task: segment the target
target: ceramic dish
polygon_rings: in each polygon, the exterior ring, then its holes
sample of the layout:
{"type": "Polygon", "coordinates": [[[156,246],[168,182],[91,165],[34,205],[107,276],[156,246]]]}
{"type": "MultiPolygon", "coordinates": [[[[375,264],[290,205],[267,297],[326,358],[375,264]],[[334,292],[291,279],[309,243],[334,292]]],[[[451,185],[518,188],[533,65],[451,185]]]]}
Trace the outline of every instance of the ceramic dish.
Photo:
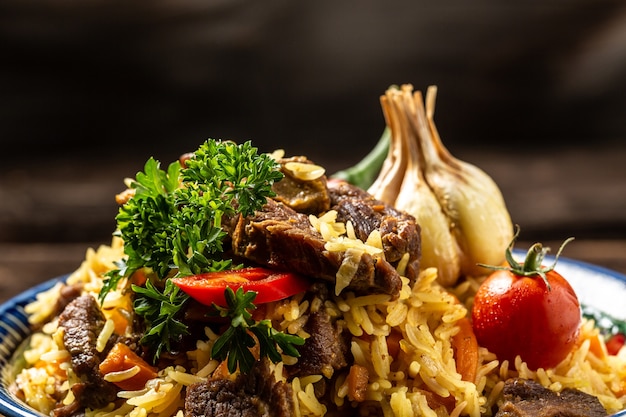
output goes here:
{"type": "MultiPolygon", "coordinates": [[[[30,333],[24,306],[35,299],[36,294],[51,287],[57,282],[68,276],[62,276],[43,283],[20,294],[0,306],[0,414],[6,417],[33,417],[42,415],[24,404],[7,390],[14,376],[16,369],[13,357],[15,352],[30,333]]],[[[595,308],[620,320],[626,320],[626,307],[624,303],[626,299],[626,275],[598,266],[565,258],[560,258],[556,270],[566,277],[574,288],[582,304],[595,308]]],[[[525,252],[516,251],[514,256],[523,258],[525,252]]],[[[613,416],[626,417],[626,409],[613,416]]],[[[546,264],[553,262],[553,258],[546,256],[546,264]]]]}

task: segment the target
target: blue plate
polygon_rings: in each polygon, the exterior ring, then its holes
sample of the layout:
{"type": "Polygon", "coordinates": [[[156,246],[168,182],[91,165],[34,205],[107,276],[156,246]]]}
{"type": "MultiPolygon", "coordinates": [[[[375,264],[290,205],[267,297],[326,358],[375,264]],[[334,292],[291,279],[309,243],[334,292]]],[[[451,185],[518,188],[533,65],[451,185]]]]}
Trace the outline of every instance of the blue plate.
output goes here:
{"type": "MultiPolygon", "coordinates": [[[[0,414],[7,417],[39,417],[43,415],[23,403],[7,390],[14,377],[15,369],[13,362],[13,355],[23,341],[30,335],[30,331],[24,306],[35,300],[36,294],[50,288],[58,282],[67,278],[67,275],[50,280],[30,289],[0,305],[0,414]]],[[[576,292],[582,303],[622,320],[626,320],[626,276],[606,268],[587,263],[559,257],[556,270],[566,277],[576,292]]],[[[526,252],[516,250],[513,254],[518,258],[523,258],[526,252]]],[[[626,409],[613,416],[626,417],[626,409]]],[[[553,262],[554,257],[546,256],[546,264],[553,262]]]]}
{"type": "Polygon", "coordinates": [[[29,416],[44,416],[21,401],[8,391],[8,387],[14,379],[16,370],[13,361],[13,354],[31,333],[28,322],[28,315],[24,310],[25,306],[36,299],[37,294],[50,288],[58,282],[66,279],[68,274],[42,283],[22,293],[0,305],[0,414],[6,417],[29,416]]]}

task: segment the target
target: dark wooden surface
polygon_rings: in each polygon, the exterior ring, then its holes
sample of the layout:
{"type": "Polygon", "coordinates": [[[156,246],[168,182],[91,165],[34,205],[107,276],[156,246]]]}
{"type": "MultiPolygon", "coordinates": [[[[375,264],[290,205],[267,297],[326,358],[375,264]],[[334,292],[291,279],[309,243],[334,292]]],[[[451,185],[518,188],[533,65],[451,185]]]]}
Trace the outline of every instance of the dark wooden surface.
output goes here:
{"type": "MultiPolygon", "coordinates": [[[[596,264],[626,274],[626,147],[613,146],[592,148],[559,148],[546,152],[538,150],[531,153],[503,152],[488,148],[481,150],[451,149],[458,156],[482,168],[494,178],[502,190],[514,221],[523,228],[518,247],[527,247],[529,243],[540,240],[555,250],[566,237],[573,236],[577,239],[567,246],[563,256],[596,264]]],[[[0,300],[4,300],[42,281],[70,272],[79,266],[87,249],[110,241],[116,210],[113,196],[123,188],[123,178],[134,174],[145,161],[132,159],[124,161],[88,160],[88,163],[58,159],[27,168],[23,167],[13,168],[0,177],[0,235],[3,239],[0,243],[0,300]]],[[[345,166],[351,157],[340,159],[334,157],[319,162],[327,166],[330,172],[345,166]]]]}
{"type": "Polygon", "coordinates": [[[202,2],[187,0],[158,2],[22,0],[2,1],[0,41],[0,301],[35,284],[77,268],[88,247],[110,242],[116,211],[113,196],[123,188],[122,178],[134,175],[152,154],[165,163],[194,148],[207,137],[253,141],[264,152],[282,146],[290,154],[306,154],[332,172],[355,163],[373,146],[385,123],[378,98],[391,84],[412,83],[422,91],[432,84],[439,86],[435,122],[451,153],[484,169],[499,183],[514,221],[522,227],[520,246],[539,240],[554,247],[570,235],[576,238],[563,255],[626,272],[626,47],[626,3],[620,0],[597,0],[508,2],[492,0],[431,2],[423,0],[400,0],[383,4],[374,0],[267,1],[202,2]]]}

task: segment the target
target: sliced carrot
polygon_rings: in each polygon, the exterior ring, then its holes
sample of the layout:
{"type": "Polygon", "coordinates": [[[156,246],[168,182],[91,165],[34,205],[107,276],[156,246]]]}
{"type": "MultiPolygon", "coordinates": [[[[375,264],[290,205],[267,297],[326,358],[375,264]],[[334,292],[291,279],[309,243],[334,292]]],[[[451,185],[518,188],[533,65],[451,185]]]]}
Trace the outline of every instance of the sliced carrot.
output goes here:
{"type": "Polygon", "coordinates": [[[348,398],[352,401],[361,402],[365,401],[368,382],[369,378],[369,374],[368,369],[360,365],[355,364],[350,367],[350,370],[347,378],[348,386],[348,398]]]}
{"type": "Polygon", "coordinates": [[[478,343],[472,328],[471,321],[465,317],[457,322],[460,330],[457,334],[453,336],[451,340],[455,355],[457,370],[464,381],[474,382],[477,373],[478,365],[478,343]]]}
{"type": "Polygon", "coordinates": [[[104,360],[100,363],[99,368],[100,372],[105,376],[110,373],[127,371],[136,366],[140,371],[127,379],[112,382],[121,389],[131,391],[143,389],[147,381],[156,377],[157,373],[156,369],[150,365],[123,343],[116,343],[104,360]]]}
{"type": "Polygon", "coordinates": [[[131,283],[138,286],[144,286],[147,280],[147,277],[145,273],[145,270],[146,269],[142,268],[137,270],[131,275],[130,280],[131,278],[131,283]]]}
{"type": "Polygon", "coordinates": [[[51,375],[56,375],[62,378],[67,378],[67,371],[61,368],[60,363],[56,361],[49,361],[39,360],[32,366],[35,368],[46,368],[47,373],[51,375]]]}
{"type": "Polygon", "coordinates": [[[220,362],[216,369],[215,369],[211,375],[211,379],[226,379],[233,376],[232,375],[228,369],[227,360],[223,360],[225,361],[220,362]]]}
{"type": "Polygon", "coordinates": [[[114,333],[121,335],[125,335],[128,328],[131,324],[127,316],[122,313],[121,310],[116,308],[116,309],[112,310],[110,314],[109,318],[113,320],[114,324],[114,333]]]}
{"type": "Polygon", "coordinates": [[[401,332],[396,330],[392,330],[386,338],[388,353],[396,360],[400,352],[400,341],[404,338],[401,332]]]}
{"type": "Polygon", "coordinates": [[[129,295],[126,295],[117,301],[115,307],[103,309],[103,312],[106,318],[114,321],[114,333],[121,335],[126,335],[127,330],[131,330],[132,323],[131,314],[130,312],[133,310],[132,301],[129,295]]]}
{"type": "MultiPolygon", "coordinates": [[[[595,355],[599,359],[604,360],[607,355],[607,351],[604,343],[601,338],[600,334],[596,334],[588,339],[590,342],[589,351],[595,355]]],[[[585,340],[581,337],[581,343],[585,340]]]]}
{"type": "Polygon", "coordinates": [[[455,397],[452,394],[447,397],[443,397],[428,390],[422,389],[415,389],[424,395],[426,399],[428,405],[431,409],[436,410],[443,407],[447,410],[448,414],[454,410],[456,403],[455,397]]]}

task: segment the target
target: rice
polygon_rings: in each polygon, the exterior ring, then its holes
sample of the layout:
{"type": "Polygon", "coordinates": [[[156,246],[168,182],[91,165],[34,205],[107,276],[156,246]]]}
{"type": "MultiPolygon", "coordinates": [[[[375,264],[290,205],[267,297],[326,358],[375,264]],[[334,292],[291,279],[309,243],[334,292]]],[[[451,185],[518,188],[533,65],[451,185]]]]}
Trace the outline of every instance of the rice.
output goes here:
{"type": "Polygon", "coordinates": [[[327,407],[319,402],[315,395],[313,383],[305,381],[304,383],[297,377],[292,380],[292,387],[295,395],[296,404],[300,405],[296,407],[297,415],[304,416],[324,416],[327,411],[327,407]]]}
{"type": "MultiPolygon", "coordinates": [[[[290,379],[282,368],[296,362],[298,358],[284,357],[282,362],[272,365],[275,378],[291,385],[297,416],[322,416],[336,407],[348,406],[387,416],[489,416],[501,393],[506,379],[516,377],[532,379],[553,390],[559,391],[567,387],[576,388],[598,397],[610,413],[626,407],[626,348],[618,356],[604,355],[591,344],[601,336],[592,321],[585,320],[581,330],[581,342],[559,365],[551,369],[533,371],[518,358],[512,363],[498,360],[484,348],[479,348],[479,364],[474,381],[464,381],[457,371],[452,338],[459,330],[458,322],[465,318],[480,280],[470,278],[454,288],[444,288],[437,283],[437,271],[431,268],[422,271],[412,286],[405,277],[399,298],[392,301],[388,295],[357,296],[344,287],[327,299],[305,299],[299,295],[267,305],[268,317],[277,329],[309,338],[303,328],[311,312],[326,311],[337,327],[350,333],[350,350],[354,363],[364,368],[368,376],[362,403],[354,401],[350,391],[348,370],[323,369],[322,374],[290,379]],[[317,385],[323,382],[327,387],[331,403],[322,403],[315,395],[317,385]],[[395,349],[392,341],[398,334],[401,338],[395,349]]],[[[17,375],[15,384],[31,407],[47,415],[56,404],[55,395],[64,394],[64,404],[70,404],[74,397],[68,387],[76,380],[69,364],[70,357],[63,345],[62,332],[50,316],[61,287],[57,285],[40,295],[26,308],[31,322],[43,329],[33,334],[29,348],[23,353],[28,366],[17,375]]],[[[164,368],[139,391],[119,391],[119,402],[96,410],[86,410],[86,417],[129,417],[182,416],[186,386],[209,379],[224,366],[210,356],[217,335],[207,326],[204,333],[197,335],[196,348],[187,352],[184,364],[164,368]]],[[[83,293],[98,295],[104,276],[123,255],[122,242],[116,238],[111,244],[87,251],[85,261],[68,279],[69,284],[81,283],[83,293]]],[[[355,242],[353,227],[336,223],[336,212],[311,220],[336,245],[329,248],[348,252],[380,249],[380,236],[374,235],[365,242],[355,242]]],[[[131,309],[129,295],[113,290],[107,297],[102,307],[108,323],[98,337],[98,346],[102,349],[114,332],[113,315],[131,309]]],[[[107,380],[125,379],[135,370],[105,374],[107,380]]]]}
{"type": "Polygon", "coordinates": [[[104,375],[104,380],[110,382],[120,382],[131,378],[138,374],[140,370],[139,366],[136,365],[132,367],[122,371],[115,371],[109,372],[104,375]]]}
{"type": "Polygon", "coordinates": [[[99,352],[103,352],[105,348],[107,343],[113,334],[115,329],[114,321],[111,319],[107,319],[104,324],[103,328],[97,338],[96,345],[96,350],[99,352]]]}

